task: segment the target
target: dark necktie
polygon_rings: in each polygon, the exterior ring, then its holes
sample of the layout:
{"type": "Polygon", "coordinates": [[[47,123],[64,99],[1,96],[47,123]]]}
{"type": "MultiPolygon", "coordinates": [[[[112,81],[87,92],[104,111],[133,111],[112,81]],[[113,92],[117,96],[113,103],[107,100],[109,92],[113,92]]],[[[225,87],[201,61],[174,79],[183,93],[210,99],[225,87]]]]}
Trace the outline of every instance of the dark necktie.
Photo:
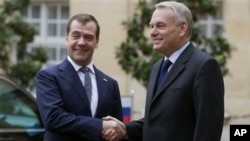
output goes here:
{"type": "Polygon", "coordinates": [[[90,104],[91,102],[92,90],[92,86],[90,74],[90,69],[87,67],[85,67],[80,70],[84,73],[85,79],[85,91],[86,91],[89,102],[90,104]]]}
{"type": "Polygon", "coordinates": [[[162,82],[165,78],[167,74],[169,66],[170,67],[172,63],[172,62],[168,60],[165,60],[162,65],[161,68],[161,69],[160,73],[158,77],[157,88],[159,88],[162,82]]]}

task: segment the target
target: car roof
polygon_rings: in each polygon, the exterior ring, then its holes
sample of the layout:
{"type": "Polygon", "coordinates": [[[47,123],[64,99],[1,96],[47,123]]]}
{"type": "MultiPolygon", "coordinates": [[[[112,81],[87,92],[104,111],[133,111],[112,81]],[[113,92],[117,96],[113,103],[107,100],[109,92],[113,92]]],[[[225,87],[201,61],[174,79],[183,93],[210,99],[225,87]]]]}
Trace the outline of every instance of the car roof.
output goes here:
{"type": "Polygon", "coordinates": [[[0,75],[0,83],[6,83],[14,87],[15,88],[16,88],[26,95],[31,99],[34,101],[36,101],[34,96],[29,92],[23,88],[19,86],[12,80],[6,76],[0,75]]]}

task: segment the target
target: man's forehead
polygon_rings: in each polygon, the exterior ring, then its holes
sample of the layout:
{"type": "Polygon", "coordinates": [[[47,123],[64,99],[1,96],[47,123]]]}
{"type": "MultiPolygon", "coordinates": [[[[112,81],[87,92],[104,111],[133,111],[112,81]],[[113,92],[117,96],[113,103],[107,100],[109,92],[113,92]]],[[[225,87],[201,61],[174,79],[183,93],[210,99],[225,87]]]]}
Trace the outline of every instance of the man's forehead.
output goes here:
{"type": "Polygon", "coordinates": [[[161,9],[157,9],[153,12],[150,22],[150,24],[156,22],[162,22],[172,20],[170,19],[174,18],[174,14],[172,10],[169,8],[168,9],[164,8],[159,8],[161,9]]]}

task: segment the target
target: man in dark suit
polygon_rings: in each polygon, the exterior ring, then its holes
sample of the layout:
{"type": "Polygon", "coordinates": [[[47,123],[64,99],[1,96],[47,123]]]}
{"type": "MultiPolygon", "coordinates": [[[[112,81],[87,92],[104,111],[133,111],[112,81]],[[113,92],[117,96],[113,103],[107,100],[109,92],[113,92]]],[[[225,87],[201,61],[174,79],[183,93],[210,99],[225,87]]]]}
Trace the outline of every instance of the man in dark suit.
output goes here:
{"type": "MultiPolygon", "coordinates": [[[[156,62],[152,67],[147,92],[145,114],[144,118],[140,120],[129,122],[126,126],[119,121],[120,125],[124,130],[122,137],[127,134],[126,138],[130,141],[220,141],[223,127],[224,111],[224,86],[223,77],[219,66],[216,60],[209,55],[199,50],[189,41],[191,36],[193,20],[190,10],[182,3],[166,1],[156,4],[150,23],[151,30],[150,34],[153,41],[153,46],[155,50],[165,55],[165,57],[156,62]],[[163,67],[164,62],[170,62],[168,68],[165,68],[165,73],[161,75],[161,71],[163,67]],[[162,82],[158,82],[161,77],[164,77],[162,82]]],[[[115,120],[113,117],[106,117],[105,120],[115,120]]],[[[105,135],[109,135],[107,131],[105,135]]]]}
{"type": "Polygon", "coordinates": [[[67,45],[68,57],[63,62],[57,65],[40,71],[36,76],[37,94],[36,92],[37,101],[42,120],[46,130],[44,137],[44,141],[99,141],[103,140],[101,134],[104,130],[112,130],[116,122],[112,121],[103,121],[102,117],[110,115],[122,120],[122,109],[119,89],[117,81],[108,76],[94,66],[93,63],[92,58],[94,51],[98,46],[100,28],[98,22],[92,15],[86,14],[77,14],[70,19],[67,26],[66,47],[67,45]],[[87,87],[90,88],[88,91],[87,87]],[[89,93],[89,98],[87,95],[89,93]]]}

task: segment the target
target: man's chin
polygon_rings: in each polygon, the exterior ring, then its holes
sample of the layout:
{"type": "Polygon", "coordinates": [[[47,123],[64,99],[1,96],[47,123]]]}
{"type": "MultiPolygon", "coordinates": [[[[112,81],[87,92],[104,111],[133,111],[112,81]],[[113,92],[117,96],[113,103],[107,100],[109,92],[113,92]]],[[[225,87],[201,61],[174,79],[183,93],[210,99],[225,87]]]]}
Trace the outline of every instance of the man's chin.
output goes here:
{"type": "Polygon", "coordinates": [[[157,45],[154,45],[153,48],[154,50],[159,51],[161,47],[157,45]]]}

